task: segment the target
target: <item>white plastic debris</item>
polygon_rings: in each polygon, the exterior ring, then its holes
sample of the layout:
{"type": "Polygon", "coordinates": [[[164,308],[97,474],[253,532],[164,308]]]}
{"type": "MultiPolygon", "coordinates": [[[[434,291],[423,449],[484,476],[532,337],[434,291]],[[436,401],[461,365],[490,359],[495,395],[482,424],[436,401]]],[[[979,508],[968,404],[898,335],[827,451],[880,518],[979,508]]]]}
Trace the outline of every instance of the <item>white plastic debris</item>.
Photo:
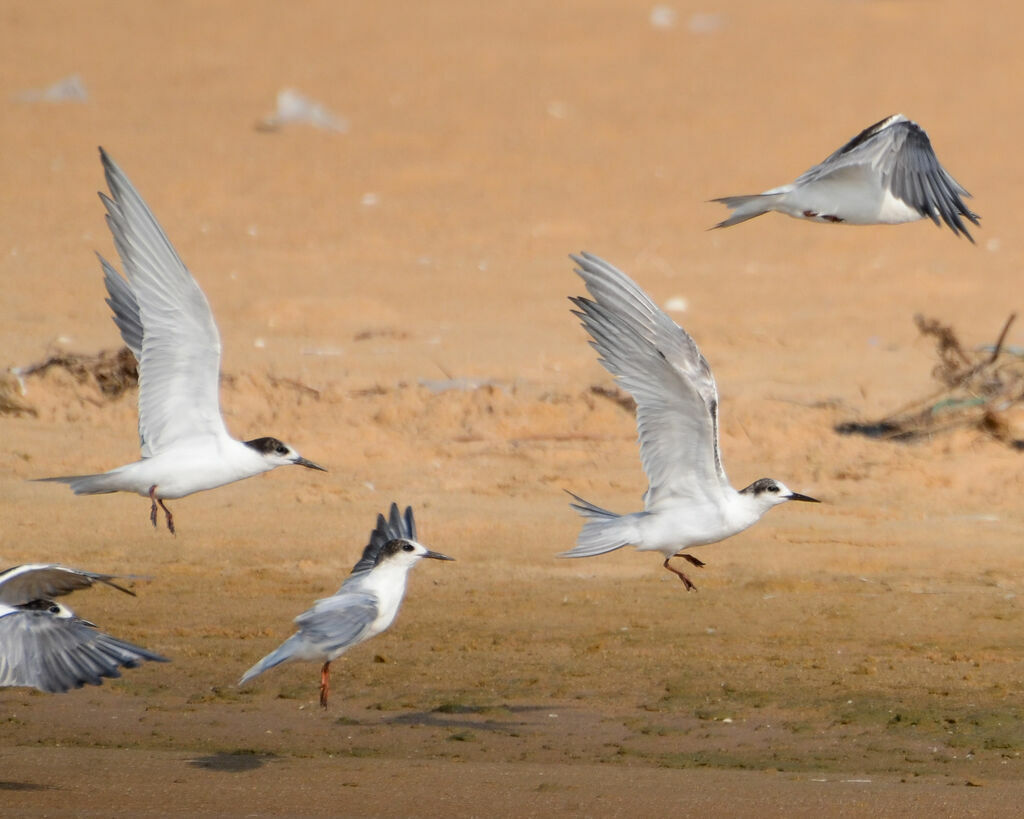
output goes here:
{"type": "Polygon", "coordinates": [[[700,35],[713,33],[721,28],[724,22],[722,15],[715,13],[695,13],[689,18],[688,28],[691,34],[696,34],[700,35]]]}
{"type": "Polygon", "coordinates": [[[86,102],[88,98],[88,92],[80,75],[73,74],[59,80],[47,87],[40,89],[32,89],[24,91],[16,95],[16,99],[23,102],[86,102]]]}
{"type": "Polygon", "coordinates": [[[649,19],[650,25],[657,29],[668,29],[675,26],[677,19],[677,13],[673,8],[667,5],[660,4],[653,7],[650,12],[649,19]]]}
{"type": "Polygon", "coordinates": [[[348,120],[333,113],[322,104],[309,98],[292,88],[285,88],[277,94],[277,110],[256,123],[259,130],[274,131],[288,124],[295,123],[311,125],[315,127],[339,133],[346,133],[350,130],[348,120]]]}

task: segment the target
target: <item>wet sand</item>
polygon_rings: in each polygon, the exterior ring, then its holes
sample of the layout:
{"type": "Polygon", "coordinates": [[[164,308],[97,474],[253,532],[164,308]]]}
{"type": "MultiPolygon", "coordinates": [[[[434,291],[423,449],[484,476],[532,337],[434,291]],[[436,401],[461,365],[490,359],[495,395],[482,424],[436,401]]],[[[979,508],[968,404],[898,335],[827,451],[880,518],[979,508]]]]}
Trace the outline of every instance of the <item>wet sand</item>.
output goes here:
{"type": "Polygon", "coordinates": [[[649,3],[490,4],[442,3],[307,4],[300,16],[273,4],[11,3],[4,11],[0,248],[2,366],[25,366],[58,349],[87,354],[118,347],[94,252],[115,256],[95,193],[103,183],[95,146],[107,148],[140,189],[209,298],[224,340],[222,408],[236,437],[279,436],[331,473],[287,469],[173,503],[179,535],[150,529],[147,500],[129,495],[81,497],[29,478],[103,470],[137,458],[135,391],[112,400],[64,371],[28,379],[23,397],[35,414],[0,415],[0,565],[45,561],[136,576],[137,600],[101,588],[70,599],[77,613],[173,659],[67,696],[0,690],[0,802],[10,814],[474,814],[1013,815],[1022,792],[1021,455],[979,432],[963,430],[910,446],[836,435],[836,423],[876,418],[932,390],[933,346],[913,326],[915,312],[951,322],[967,345],[991,343],[1018,299],[1022,246],[1015,240],[1020,11],[1000,4],[860,2],[677,5],[673,28],[652,27],[649,3]],[[618,512],[638,509],[644,488],[631,413],[591,388],[611,386],[565,301],[582,290],[566,254],[584,249],[600,254],[636,278],[660,304],[685,299],[675,318],[695,336],[719,380],[724,461],[736,486],[769,475],[826,503],[784,505],[739,537],[701,549],[691,594],[654,557],[627,550],[587,561],[557,561],[579,530],[564,488],[618,512]],[[926,222],[892,228],[812,225],[772,214],[725,231],[705,231],[727,213],[709,198],[760,191],[793,178],[868,124],[899,110],[920,122],[984,219],[974,245],[926,222]],[[415,506],[422,540],[458,561],[418,566],[395,627],[335,663],[331,709],[318,709],[315,665],[280,667],[237,690],[240,673],[291,633],[291,618],[337,587],[359,555],[375,516],[393,500],[415,506]],[[254,127],[290,85],[349,120],[344,135],[297,125],[270,134],[254,127]],[[90,94],[87,103],[21,103],[12,96],[79,72],[90,94]]]}

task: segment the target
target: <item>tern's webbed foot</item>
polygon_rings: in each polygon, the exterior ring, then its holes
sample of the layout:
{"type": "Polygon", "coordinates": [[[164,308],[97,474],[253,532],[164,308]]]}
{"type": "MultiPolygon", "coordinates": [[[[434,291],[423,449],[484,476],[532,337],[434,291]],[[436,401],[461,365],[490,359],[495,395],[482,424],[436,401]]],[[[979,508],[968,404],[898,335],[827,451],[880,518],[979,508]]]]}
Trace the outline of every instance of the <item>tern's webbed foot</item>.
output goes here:
{"type": "MultiPolygon", "coordinates": [[[[669,562],[670,558],[666,558],[663,564],[664,568],[677,575],[684,584],[687,591],[696,591],[697,587],[692,582],[683,572],[672,566],[669,562]]],[[[697,565],[704,565],[702,564],[694,564],[697,565]]]]}
{"type": "MultiPolygon", "coordinates": [[[[168,529],[172,535],[176,533],[173,520],[173,516],[170,510],[164,503],[162,499],[159,499],[159,504],[164,511],[166,516],[166,523],[168,529]]],[[[155,507],[154,509],[154,516],[155,514],[155,507]]],[[[154,527],[155,525],[155,519],[154,521],[154,527]]]]}

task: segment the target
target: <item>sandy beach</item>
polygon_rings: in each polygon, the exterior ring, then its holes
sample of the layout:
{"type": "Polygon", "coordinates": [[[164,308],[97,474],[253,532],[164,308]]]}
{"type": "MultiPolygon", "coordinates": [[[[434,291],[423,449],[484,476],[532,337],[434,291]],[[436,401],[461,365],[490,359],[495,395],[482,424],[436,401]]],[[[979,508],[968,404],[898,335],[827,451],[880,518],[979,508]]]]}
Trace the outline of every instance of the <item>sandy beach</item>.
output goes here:
{"type": "MultiPolygon", "coordinates": [[[[716,815],[766,816],[1015,815],[1024,794],[1021,453],[979,430],[961,429],[908,444],[836,434],[838,423],[873,420],[934,390],[935,347],[913,323],[917,313],[951,324],[967,348],[992,343],[1020,300],[1018,97],[1024,12],[1008,3],[723,1],[712,6],[573,0],[563,3],[303,3],[298,11],[270,2],[8,2],[1,11],[0,368],[28,366],[59,352],[90,356],[120,348],[95,254],[117,259],[96,193],[104,184],[96,146],[105,147],[136,184],[209,299],[223,338],[222,406],[229,430],[242,440],[274,434],[331,471],[286,469],[172,502],[179,534],[151,529],[148,500],[125,494],[82,498],[31,478],[102,471],[138,458],[136,389],[105,396],[95,381],[58,366],[27,378],[0,419],[0,566],[42,561],[131,576],[136,599],[100,588],[67,599],[81,617],[173,659],[64,696],[0,688],[0,810],[6,815],[716,815]],[[618,512],[638,511],[644,489],[632,413],[618,402],[566,299],[584,292],[567,254],[594,251],[631,275],[695,337],[718,378],[724,463],[735,486],[769,475],[824,503],[783,505],[735,539],[702,548],[691,594],[653,556],[628,549],[584,561],[557,560],[580,529],[564,489],[618,512]],[[706,230],[728,214],[710,198],[757,192],[793,179],[869,124],[898,111],[919,122],[983,219],[971,243],[925,221],[896,227],[819,226],[773,214],[721,231],[706,230]],[[334,662],[331,709],[320,711],[315,663],[276,668],[239,690],[239,675],[293,632],[291,619],[340,585],[390,502],[414,506],[422,542],[457,559],[417,566],[395,626],[334,662]],[[289,87],[333,111],[339,128],[258,127],[289,87]],[[18,96],[77,73],[85,101],[29,101],[18,96]]],[[[1024,325],[1012,326],[1006,345],[1024,345],[1024,325]]]]}

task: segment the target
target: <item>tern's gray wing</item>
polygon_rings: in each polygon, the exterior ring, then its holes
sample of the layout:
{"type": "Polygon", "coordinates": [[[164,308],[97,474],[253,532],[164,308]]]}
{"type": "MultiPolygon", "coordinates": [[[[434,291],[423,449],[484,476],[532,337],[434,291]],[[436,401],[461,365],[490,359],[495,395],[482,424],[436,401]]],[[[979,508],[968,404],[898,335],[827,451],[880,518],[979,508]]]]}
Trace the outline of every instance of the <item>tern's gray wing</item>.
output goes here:
{"type": "Polygon", "coordinates": [[[219,407],[220,337],[205,296],[177,254],[143,199],[113,160],[100,149],[110,196],[99,194],[107,209],[107,221],[123,264],[129,290],[135,301],[134,316],[124,288],[107,286],[116,321],[128,346],[139,337],[135,328],[141,318],[142,332],[139,362],[139,430],[148,455],[155,455],[180,439],[206,434],[227,435],[219,407]]]}
{"type": "MultiPolygon", "coordinates": [[[[113,312],[113,320],[118,327],[124,341],[135,357],[138,366],[142,359],[142,350],[144,330],[137,300],[127,281],[101,256],[97,254],[105,274],[105,284],[108,294],[106,302],[113,312]]],[[[145,438],[141,413],[138,420],[141,455],[148,458],[152,454],[145,438]]]]}
{"type": "Polygon", "coordinates": [[[590,334],[602,364],[635,399],[642,464],[650,485],[644,502],[649,509],[662,497],[704,497],[718,493],[728,482],[718,448],[717,389],[710,367],[691,337],[656,306],[644,292],[622,272],[594,255],[571,256],[595,301],[582,298],[571,299],[580,310],[574,311],[590,334]]]}
{"type": "Polygon", "coordinates": [[[416,530],[412,507],[406,507],[404,514],[400,513],[397,504],[392,502],[387,520],[382,514],[378,515],[376,527],[371,533],[369,541],[360,559],[353,568],[350,577],[346,582],[355,576],[364,574],[372,569],[379,559],[381,551],[386,543],[398,539],[416,540],[416,530]]]}
{"type": "Polygon", "coordinates": [[[961,198],[971,196],[939,163],[926,133],[918,124],[897,113],[867,128],[819,164],[802,175],[794,182],[795,186],[862,169],[878,175],[880,182],[892,195],[929,218],[938,226],[940,217],[955,234],[961,234],[973,241],[961,218],[965,217],[975,225],[979,224],[978,216],[968,209],[961,198]]]}
{"type": "Polygon", "coordinates": [[[92,586],[97,581],[134,596],[133,592],[113,582],[118,577],[108,575],[82,571],[53,564],[26,564],[8,569],[0,573],[0,603],[12,606],[23,605],[37,599],[50,599],[92,586]]]}
{"type": "Polygon", "coordinates": [[[373,593],[353,591],[318,600],[311,609],[298,616],[295,620],[301,639],[315,646],[326,655],[341,651],[371,636],[370,627],[379,615],[379,600],[373,593]]]}
{"type": "Polygon", "coordinates": [[[119,330],[125,343],[135,356],[137,361],[141,360],[144,332],[138,302],[129,284],[103,257],[98,255],[100,262],[105,274],[104,281],[108,294],[106,302],[113,312],[113,319],[119,330]]]}
{"type": "Polygon", "coordinates": [[[59,617],[44,611],[17,610],[2,615],[4,608],[0,608],[0,686],[31,686],[50,693],[64,692],[87,684],[99,685],[104,677],[115,678],[120,676],[119,667],[134,668],[146,660],[166,662],[166,658],[103,633],[76,617],[59,617]]]}

